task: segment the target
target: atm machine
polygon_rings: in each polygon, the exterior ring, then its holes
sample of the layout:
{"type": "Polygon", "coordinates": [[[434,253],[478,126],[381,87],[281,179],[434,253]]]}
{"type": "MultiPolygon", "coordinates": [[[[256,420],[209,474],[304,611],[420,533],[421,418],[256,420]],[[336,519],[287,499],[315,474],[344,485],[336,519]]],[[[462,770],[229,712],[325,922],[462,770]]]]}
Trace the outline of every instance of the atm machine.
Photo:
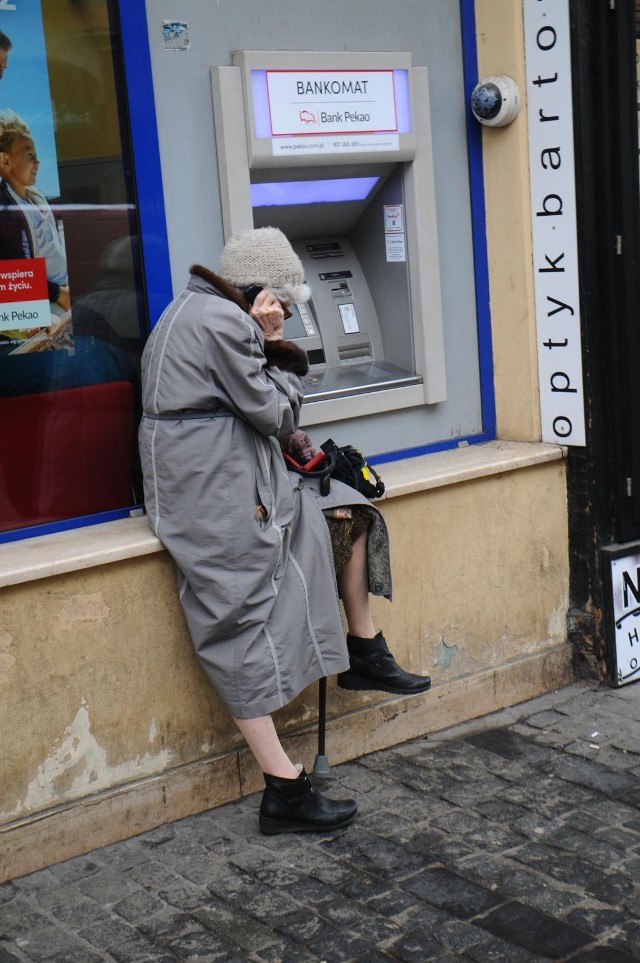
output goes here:
{"type": "Polygon", "coordinates": [[[278,226],[287,236],[301,259],[313,296],[307,304],[293,306],[284,334],[306,349],[311,367],[306,378],[302,425],[310,425],[444,401],[446,397],[438,248],[426,68],[412,68],[409,54],[246,51],[234,53],[233,66],[212,68],[212,79],[221,200],[225,239],[241,230],[266,226],[278,226]]]}
{"type": "MultiPolygon", "coordinates": [[[[398,386],[420,384],[421,378],[412,369],[412,344],[396,345],[397,351],[385,350],[375,305],[363,270],[348,237],[330,236],[294,240],[293,245],[304,266],[306,278],[312,289],[312,301],[292,308],[292,315],[285,327],[285,337],[297,342],[307,351],[310,367],[309,375],[304,379],[306,402],[334,398],[345,398],[398,386]]],[[[398,325],[397,336],[407,339],[409,332],[398,325]]]]}

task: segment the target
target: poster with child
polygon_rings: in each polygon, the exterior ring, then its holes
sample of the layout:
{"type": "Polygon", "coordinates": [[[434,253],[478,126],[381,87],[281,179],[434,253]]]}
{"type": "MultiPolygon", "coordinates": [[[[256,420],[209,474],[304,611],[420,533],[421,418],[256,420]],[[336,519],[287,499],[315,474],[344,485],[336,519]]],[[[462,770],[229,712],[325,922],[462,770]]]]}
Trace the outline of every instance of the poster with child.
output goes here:
{"type": "Polygon", "coordinates": [[[0,9],[0,354],[17,354],[71,347],[73,343],[67,261],[62,224],[50,205],[60,194],[54,131],[54,126],[41,7],[40,3],[15,0],[0,9]]]}

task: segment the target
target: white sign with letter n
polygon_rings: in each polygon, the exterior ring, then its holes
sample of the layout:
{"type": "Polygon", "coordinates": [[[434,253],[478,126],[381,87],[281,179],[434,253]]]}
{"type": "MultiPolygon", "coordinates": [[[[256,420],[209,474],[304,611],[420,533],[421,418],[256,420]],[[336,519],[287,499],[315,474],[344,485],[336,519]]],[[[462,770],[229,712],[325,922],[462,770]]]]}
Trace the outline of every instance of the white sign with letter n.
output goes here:
{"type": "Polygon", "coordinates": [[[619,686],[640,678],[640,553],[611,559],[611,582],[614,630],[613,635],[615,651],[615,681],[619,686]]]}

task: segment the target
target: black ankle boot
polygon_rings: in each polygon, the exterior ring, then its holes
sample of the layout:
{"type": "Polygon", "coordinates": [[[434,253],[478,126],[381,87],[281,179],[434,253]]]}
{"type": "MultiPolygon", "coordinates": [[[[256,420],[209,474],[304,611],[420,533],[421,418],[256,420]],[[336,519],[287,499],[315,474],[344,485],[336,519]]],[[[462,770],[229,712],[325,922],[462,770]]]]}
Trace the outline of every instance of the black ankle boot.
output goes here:
{"type": "Polygon", "coordinates": [[[264,834],[278,834],[288,832],[319,832],[332,830],[347,825],[357,813],[357,803],[353,800],[332,800],[324,796],[313,787],[304,768],[296,779],[290,779],[264,774],[266,788],[263,794],[259,814],[260,831],[264,834]]]}
{"type": "Polygon", "coordinates": [[[424,692],[429,689],[431,682],[430,677],[410,673],[403,670],[396,662],[388,648],[381,631],[372,639],[364,639],[347,634],[347,642],[350,659],[350,669],[338,675],[338,685],[344,689],[384,691],[400,695],[410,695],[424,692]]]}

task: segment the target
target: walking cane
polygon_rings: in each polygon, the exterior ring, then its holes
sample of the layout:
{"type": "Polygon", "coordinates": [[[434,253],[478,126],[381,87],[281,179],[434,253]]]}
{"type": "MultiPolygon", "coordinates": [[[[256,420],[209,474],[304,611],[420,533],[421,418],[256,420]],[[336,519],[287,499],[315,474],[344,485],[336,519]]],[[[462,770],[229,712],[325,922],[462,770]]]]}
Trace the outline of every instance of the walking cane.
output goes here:
{"type": "Polygon", "coordinates": [[[329,764],[325,749],[326,723],[326,677],[322,677],[319,681],[318,696],[318,752],[315,758],[312,773],[313,776],[320,780],[327,779],[329,774],[329,764]]]}

